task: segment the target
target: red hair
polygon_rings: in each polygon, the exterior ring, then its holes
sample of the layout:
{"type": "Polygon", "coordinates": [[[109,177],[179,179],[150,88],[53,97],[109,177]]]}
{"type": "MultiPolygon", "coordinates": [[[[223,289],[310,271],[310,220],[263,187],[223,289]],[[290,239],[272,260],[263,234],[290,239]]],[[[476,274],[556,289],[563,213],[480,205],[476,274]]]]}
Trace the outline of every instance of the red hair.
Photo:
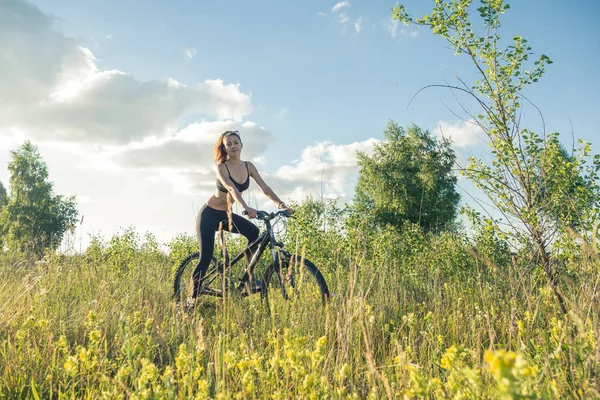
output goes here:
{"type": "Polygon", "coordinates": [[[223,144],[223,140],[227,137],[232,135],[237,136],[241,143],[241,139],[238,131],[226,131],[220,135],[219,138],[214,147],[214,158],[217,163],[222,163],[226,161],[228,156],[227,155],[225,148],[223,144]]]}

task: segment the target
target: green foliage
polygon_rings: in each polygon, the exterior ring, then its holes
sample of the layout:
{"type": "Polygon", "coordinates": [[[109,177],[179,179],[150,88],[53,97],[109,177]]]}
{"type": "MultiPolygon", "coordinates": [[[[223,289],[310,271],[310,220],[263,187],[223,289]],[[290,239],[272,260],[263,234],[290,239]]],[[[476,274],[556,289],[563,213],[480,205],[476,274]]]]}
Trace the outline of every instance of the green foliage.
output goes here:
{"type": "Polygon", "coordinates": [[[131,273],[142,265],[148,264],[161,263],[166,261],[166,257],[160,249],[160,245],[151,233],[145,233],[143,240],[140,240],[140,236],[132,226],[112,236],[106,247],[102,246],[102,242],[94,241],[88,250],[89,252],[88,257],[98,258],[97,252],[103,255],[103,260],[110,265],[112,269],[122,274],[131,273]]]}
{"type": "Polygon", "coordinates": [[[175,270],[180,262],[191,253],[198,251],[198,244],[197,239],[189,235],[185,234],[179,234],[167,244],[169,251],[169,255],[170,263],[175,270]]]}
{"type": "Polygon", "coordinates": [[[527,87],[536,82],[544,75],[546,66],[553,62],[543,54],[531,65],[529,58],[533,54],[524,37],[515,36],[510,45],[502,48],[500,33],[500,17],[511,7],[503,0],[481,0],[481,6],[477,9],[483,28],[475,29],[471,18],[472,0],[459,0],[453,1],[435,0],[432,12],[419,19],[413,19],[399,3],[394,9],[393,16],[403,22],[426,26],[449,42],[457,54],[467,55],[481,78],[471,87],[461,81],[463,86],[442,86],[468,94],[481,108],[476,116],[466,112],[487,134],[492,156],[491,163],[479,158],[471,157],[468,164],[461,172],[482,189],[502,214],[506,225],[498,227],[522,245],[533,243],[550,286],[554,289],[562,310],[566,312],[565,304],[558,290],[558,274],[557,261],[564,249],[559,245],[572,239],[572,229],[580,236],[594,237],[600,199],[600,188],[597,181],[600,168],[600,157],[590,155],[590,144],[580,141],[580,148],[568,155],[559,141],[559,133],[539,134],[521,127],[522,102],[527,99],[522,95],[527,87]]]}
{"type": "Polygon", "coordinates": [[[7,191],[1,181],[0,183],[0,211],[8,202],[8,198],[7,191]]]}
{"type": "Polygon", "coordinates": [[[114,235],[110,240],[106,250],[107,260],[115,271],[127,272],[136,268],[138,264],[138,250],[140,246],[140,239],[138,234],[132,226],[119,233],[114,235]]]}
{"type": "MultiPolygon", "coordinates": [[[[0,219],[1,217],[3,212],[3,208],[5,207],[8,202],[8,198],[6,190],[1,181],[0,184],[0,219]]],[[[3,229],[2,224],[0,224],[0,253],[3,251],[4,247],[4,239],[5,233],[3,229]]]]}
{"type": "Polygon", "coordinates": [[[600,165],[597,155],[595,161],[591,160],[589,144],[580,140],[580,147],[569,154],[560,142],[558,133],[551,133],[543,142],[542,150],[536,163],[542,166],[538,172],[534,187],[534,193],[536,202],[547,215],[548,221],[562,231],[570,228],[583,235],[593,231],[593,225],[599,209],[600,201],[598,182],[598,172],[600,165]]]}
{"type": "Polygon", "coordinates": [[[47,167],[35,146],[27,141],[18,149],[11,152],[12,158],[8,166],[11,175],[10,180],[10,195],[6,204],[0,211],[0,232],[5,239],[5,245],[13,250],[30,253],[40,256],[46,249],[56,249],[60,244],[64,234],[69,230],[73,229],[76,221],[77,213],[75,199],[53,194],[53,184],[48,179],[47,167]]]}
{"type": "MultiPolygon", "coordinates": [[[[327,308],[277,307],[268,314],[259,296],[215,300],[203,298],[194,315],[181,314],[171,300],[170,270],[162,257],[157,257],[158,245],[148,234],[143,240],[132,228],[119,233],[107,241],[95,236],[85,256],[48,257],[45,261],[22,268],[23,260],[0,258],[0,286],[12,289],[0,292],[0,397],[5,398],[235,398],[321,398],[325,399],[400,398],[596,398],[600,369],[597,332],[600,328],[597,279],[600,269],[598,254],[589,246],[579,246],[579,255],[565,262],[574,265],[576,279],[566,282],[562,290],[576,306],[567,316],[555,317],[557,306],[544,282],[521,271],[531,267],[525,250],[515,256],[523,266],[510,263],[500,269],[482,262],[470,250],[480,255],[493,247],[500,258],[502,245],[492,228],[474,243],[453,232],[427,233],[417,225],[360,231],[368,256],[353,249],[337,252],[352,256],[350,268],[329,255],[332,249],[347,247],[342,234],[327,235],[321,219],[308,234],[321,243],[307,243],[307,247],[320,261],[318,267],[326,273],[333,297],[327,308]]],[[[191,237],[179,236],[169,247],[173,249],[195,246],[191,237]]],[[[301,212],[336,213],[311,200],[301,212]]],[[[296,224],[297,235],[305,234],[296,224]]]]}
{"type": "Polygon", "coordinates": [[[358,153],[359,176],[354,201],[356,212],[379,228],[389,224],[400,228],[405,222],[421,225],[426,231],[441,231],[447,229],[455,220],[460,197],[455,188],[457,178],[452,172],[455,160],[455,154],[447,140],[436,141],[429,132],[413,125],[406,130],[391,121],[385,132],[386,141],[375,146],[373,156],[358,153]]]}
{"type": "Polygon", "coordinates": [[[286,246],[292,253],[303,254],[314,262],[318,263],[323,255],[329,258],[340,256],[339,252],[345,248],[345,232],[344,225],[348,209],[338,207],[336,199],[315,199],[309,196],[301,204],[292,204],[295,218],[288,220],[286,240],[286,246]]]}
{"type": "Polygon", "coordinates": [[[474,237],[474,246],[477,250],[479,256],[481,257],[492,266],[507,269],[511,262],[511,253],[509,243],[504,239],[498,229],[497,225],[487,220],[485,225],[478,228],[474,237]]]}

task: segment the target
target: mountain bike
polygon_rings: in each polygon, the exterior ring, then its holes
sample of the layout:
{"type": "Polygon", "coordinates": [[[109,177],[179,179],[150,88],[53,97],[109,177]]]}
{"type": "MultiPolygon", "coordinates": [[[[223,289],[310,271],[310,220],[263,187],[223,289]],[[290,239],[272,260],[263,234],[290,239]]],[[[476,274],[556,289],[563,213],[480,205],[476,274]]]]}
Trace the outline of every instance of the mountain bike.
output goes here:
{"type": "MultiPolygon", "coordinates": [[[[258,211],[257,219],[264,223],[266,229],[260,236],[230,261],[221,231],[220,239],[224,250],[220,260],[213,256],[206,273],[201,279],[200,295],[223,297],[228,291],[245,296],[260,293],[266,304],[284,302],[308,308],[326,304],[329,299],[329,290],[323,275],[313,263],[306,258],[287,252],[282,242],[276,240],[273,226],[283,218],[292,217],[285,209],[274,213],[258,211]],[[263,273],[256,277],[254,271],[267,247],[272,258],[263,273]],[[243,259],[248,249],[252,254],[247,268],[237,268],[241,271],[234,274],[234,266],[243,259]]],[[[194,252],[186,257],[177,268],[174,279],[173,292],[174,298],[182,304],[192,295],[193,285],[192,275],[200,256],[199,252],[194,252]]]]}

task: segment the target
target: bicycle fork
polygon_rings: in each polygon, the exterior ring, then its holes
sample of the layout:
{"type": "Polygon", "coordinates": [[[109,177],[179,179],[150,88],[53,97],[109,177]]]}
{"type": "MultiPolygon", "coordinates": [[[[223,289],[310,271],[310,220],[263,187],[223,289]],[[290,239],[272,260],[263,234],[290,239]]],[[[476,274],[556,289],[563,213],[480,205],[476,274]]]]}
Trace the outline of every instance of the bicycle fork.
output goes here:
{"type": "MultiPolygon", "coordinates": [[[[288,301],[288,295],[284,283],[285,282],[281,272],[283,264],[283,261],[281,256],[282,254],[288,258],[289,258],[290,254],[284,250],[284,244],[275,240],[274,233],[269,229],[270,235],[270,239],[269,243],[270,249],[274,263],[274,269],[281,288],[283,298],[288,301]],[[276,251],[276,245],[278,249],[276,251]]],[[[290,279],[290,282],[293,286],[293,279],[290,275],[290,277],[284,277],[290,279]]]]}

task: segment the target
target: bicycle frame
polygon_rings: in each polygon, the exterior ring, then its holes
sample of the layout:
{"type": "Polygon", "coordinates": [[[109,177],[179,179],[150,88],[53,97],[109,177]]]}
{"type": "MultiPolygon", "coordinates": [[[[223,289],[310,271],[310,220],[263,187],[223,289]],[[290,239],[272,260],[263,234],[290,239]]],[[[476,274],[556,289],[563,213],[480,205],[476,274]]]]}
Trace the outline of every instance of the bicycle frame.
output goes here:
{"type": "Polygon", "coordinates": [[[259,219],[265,223],[266,230],[254,241],[248,245],[245,249],[236,256],[229,262],[224,265],[223,272],[224,274],[226,269],[240,261],[243,257],[247,250],[253,253],[252,257],[248,264],[246,273],[245,273],[241,283],[243,285],[248,278],[248,272],[253,273],[255,268],[266,249],[269,247],[278,277],[281,279],[280,270],[279,255],[275,248],[278,247],[280,252],[287,254],[287,253],[284,249],[284,244],[276,240],[272,227],[271,220],[272,219],[279,215],[284,215],[279,212],[275,214],[271,214],[271,218],[267,219],[268,214],[259,219]]]}

